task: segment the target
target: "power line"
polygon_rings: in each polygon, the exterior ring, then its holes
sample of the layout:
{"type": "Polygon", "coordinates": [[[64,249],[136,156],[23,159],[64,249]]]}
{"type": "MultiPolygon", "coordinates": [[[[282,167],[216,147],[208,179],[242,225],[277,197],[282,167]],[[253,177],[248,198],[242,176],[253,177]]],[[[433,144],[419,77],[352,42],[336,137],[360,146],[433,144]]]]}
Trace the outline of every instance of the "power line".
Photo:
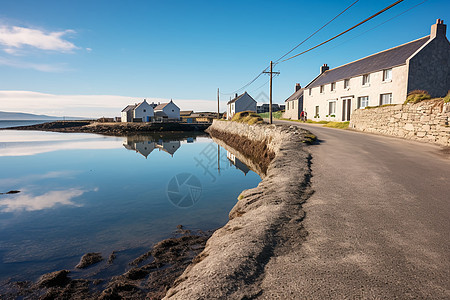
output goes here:
{"type": "Polygon", "coordinates": [[[329,24],[336,19],[345,12],[358,2],[360,1],[358,0],[355,1],[332,19],[325,24],[314,32],[301,42],[289,51],[274,62],[275,64],[297,48],[308,40],[329,24]]]}
{"type": "Polygon", "coordinates": [[[292,59],[306,53],[323,45],[350,31],[363,24],[379,15],[384,12],[404,1],[405,0],[399,0],[366,19],[357,24],[350,28],[331,38],[311,48],[300,53],[283,60],[277,63],[282,63],[284,62],[292,59]]]}
{"type": "Polygon", "coordinates": [[[360,34],[349,39],[331,48],[330,50],[340,46],[343,44],[348,42],[365,34],[368,32],[373,30],[394,19],[419,6],[428,1],[430,0],[425,0],[413,6],[391,18],[365,31],[360,34]]]}
{"type": "Polygon", "coordinates": [[[232,95],[239,92],[243,90],[247,87],[249,86],[257,80],[269,67],[267,67],[262,71],[253,79],[245,85],[239,89],[235,90],[234,92],[228,93],[223,93],[221,92],[222,95],[232,95]]]}

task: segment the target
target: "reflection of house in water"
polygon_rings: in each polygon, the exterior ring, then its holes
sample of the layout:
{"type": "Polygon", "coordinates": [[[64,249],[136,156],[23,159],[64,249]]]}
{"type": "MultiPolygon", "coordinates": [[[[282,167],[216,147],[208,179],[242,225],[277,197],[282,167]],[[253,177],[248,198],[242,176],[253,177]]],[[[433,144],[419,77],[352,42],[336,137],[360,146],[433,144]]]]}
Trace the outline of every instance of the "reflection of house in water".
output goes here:
{"type": "Polygon", "coordinates": [[[129,150],[133,150],[147,158],[150,153],[156,148],[165,152],[172,156],[178,149],[181,145],[181,141],[166,141],[160,140],[156,142],[149,140],[145,141],[127,138],[127,142],[122,145],[129,150]]]}
{"type": "Polygon", "coordinates": [[[181,145],[180,141],[168,141],[170,142],[159,140],[156,146],[160,150],[164,151],[168,153],[173,156],[173,155],[181,145]]]}
{"type": "Polygon", "coordinates": [[[146,158],[147,158],[150,153],[154,150],[156,146],[155,142],[151,141],[133,141],[127,140],[127,144],[123,144],[126,149],[130,150],[134,150],[142,155],[146,158]]]}
{"type": "Polygon", "coordinates": [[[237,158],[236,159],[235,155],[228,151],[227,152],[227,158],[229,159],[230,163],[234,165],[236,168],[240,170],[246,175],[250,170],[246,165],[237,158]]]}

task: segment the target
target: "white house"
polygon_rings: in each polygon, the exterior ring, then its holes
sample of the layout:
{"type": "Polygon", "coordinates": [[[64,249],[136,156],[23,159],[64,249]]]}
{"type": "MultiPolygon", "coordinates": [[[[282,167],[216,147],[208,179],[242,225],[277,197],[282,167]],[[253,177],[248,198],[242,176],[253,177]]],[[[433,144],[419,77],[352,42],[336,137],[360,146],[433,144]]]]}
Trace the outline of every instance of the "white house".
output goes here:
{"type": "Polygon", "coordinates": [[[121,121],[124,122],[132,122],[137,119],[139,119],[143,122],[150,122],[151,120],[154,116],[154,111],[152,105],[148,104],[144,98],[144,102],[137,103],[134,105],[129,105],[122,110],[121,115],[121,121]]]}
{"type": "Polygon", "coordinates": [[[154,108],[154,113],[155,111],[156,116],[161,116],[159,117],[167,116],[168,119],[180,120],[180,109],[172,100],[169,102],[160,104],[154,108]]]}
{"type": "Polygon", "coordinates": [[[236,113],[244,111],[252,111],[256,113],[257,111],[257,102],[246,92],[238,96],[237,94],[236,94],[234,99],[230,100],[227,104],[227,119],[230,120],[234,115],[236,113]]]}
{"type": "Polygon", "coordinates": [[[308,118],[313,120],[342,121],[349,121],[353,110],[362,109],[368,106],[375,106],[387,104],[399,104],[405,101],[408,93],[414,90],[425,90],[433,97],[444,97],[450,89],[450,44],[446,37],[446,25],[439,18],[436,23],[432,25],[430,35],[410,42],[369,56],[336,68],[330,69],[325,63],[321,68],[320,74],[305,87],[303,94],[303,109],[307,112],[308,118]]]}
{"type": "Polygon", "coordinates": [[[300,85],[300,84],[297,83],[295,87],[295,91],[289,98],[285,100],[285,112],[283,115],[284,118],[297,120],[300,119],[300,114],[302,110],[303,112],[303,90],[300,85]]]}

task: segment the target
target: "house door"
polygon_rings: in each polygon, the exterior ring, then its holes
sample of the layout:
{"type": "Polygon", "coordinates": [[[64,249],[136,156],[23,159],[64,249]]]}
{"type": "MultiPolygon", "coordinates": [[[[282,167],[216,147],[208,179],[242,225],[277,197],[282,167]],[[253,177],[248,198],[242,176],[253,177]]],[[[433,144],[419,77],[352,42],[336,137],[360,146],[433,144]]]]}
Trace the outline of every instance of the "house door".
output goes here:
{"type": "Polygon", "coordinates": [[[351,102],[351,98],[346,98],[348,99],[343,99],[342,116],[342,121],[350,121],[351,108],[352,106],[351,102]]]}

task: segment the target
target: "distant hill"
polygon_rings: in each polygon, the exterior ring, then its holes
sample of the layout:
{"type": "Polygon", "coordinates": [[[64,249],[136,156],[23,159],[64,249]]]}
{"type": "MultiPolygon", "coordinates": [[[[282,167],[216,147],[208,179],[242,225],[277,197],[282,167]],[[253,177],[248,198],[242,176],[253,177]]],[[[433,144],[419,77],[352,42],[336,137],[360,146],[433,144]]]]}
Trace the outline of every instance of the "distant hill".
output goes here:
{"type": "MultiPolygon", "coordinates": [[[[25,113],[11,112],[4,112],[0,111],[0,120],[8,120],[6,121],[14,120],[45,120],[61,120],[64,118],[60,117],[51,116],[43,115],[38,115],[25,113]]],[[[65,116],[65,120],[82,120],[86,118],[66,117],[65,116]]]]}

